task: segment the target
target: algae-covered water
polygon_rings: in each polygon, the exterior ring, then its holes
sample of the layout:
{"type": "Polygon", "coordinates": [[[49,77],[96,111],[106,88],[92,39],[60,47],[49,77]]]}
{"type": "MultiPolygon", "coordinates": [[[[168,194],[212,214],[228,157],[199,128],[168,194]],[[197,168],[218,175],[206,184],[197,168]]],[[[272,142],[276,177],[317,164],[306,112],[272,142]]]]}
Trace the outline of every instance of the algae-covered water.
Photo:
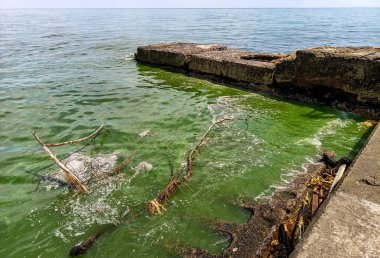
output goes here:
{"type": "MultiPolygon", "coordinates": [[[[118,225],[102,236],[83,257],[175,257],[180,245],[203,248],[215,253],[221,253],[228,244],[228,238],[209,227],[209,223],[218,219],[239,223],[247,221],[249,214],[239,206],[241,201],[254,201],[257,197],[270,194],[276,186],[281,186],[295,173],[300,173],[307,162],[316,161],[322,150],[332,149],[340,156],[354,157],[371,129],[361,124],[362,118],[326,107],[276,99],[137,64],[131,57],[137,46],[155,41],[155,35],[146,33],[152,28],[144,27],[134,12],[87,10],[78,11],[62,10],[1,10],[0,47],[1,51],[0,88],[0,257],[66,257],[71,247],[104,225],[113,224],[118,225]],[[88,135],[104,122],[107,129],[81,151],[86,155],[91,156],[117,153],[122,158],[133,153],[134,159],[118,177],[111,177],[93,186],[90,194],[79,195],[63,187],[54,189],[44,182],[38,185],[35,174],[43,175],[56,172],[56,168],[31,135],[34,130],[45,142],[58,142],[88,135]],[[209,134],[195,159],[192,177],[165,204],[166,211],[161,216],[139,214],[166,184],[170,178],[170,158],[176,172],[180,167],[184,154],[193,146],[214,120],[221,117],[235,118],[219,125],[209,134]],[[153,170],[137,172],[134,168],[143,160],[153,165],[153,170]],[[138,134],[145,130],[151,130],[151,136],[141,139],[138,134]],[[138,24],[126,24],[119,21],[134,21],[138,24]]],[[[61,158],[85,145],[81,144],[54,149],[61,158]]],[[[163,24],[170,24],[171,20],[148,11],[143,15],[163,24]]],[[[177,37],[173,28],[156,36],[169,41],[177,37]]],[[[200,41],[211,40],[201,33],[196,35],[200,41]]]]}

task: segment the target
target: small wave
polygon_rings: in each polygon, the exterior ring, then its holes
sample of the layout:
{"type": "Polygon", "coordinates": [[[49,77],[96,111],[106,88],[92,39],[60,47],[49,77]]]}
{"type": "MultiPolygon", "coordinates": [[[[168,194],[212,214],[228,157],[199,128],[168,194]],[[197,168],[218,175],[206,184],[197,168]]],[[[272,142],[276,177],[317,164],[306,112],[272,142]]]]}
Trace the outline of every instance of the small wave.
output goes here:
{"type": "Polygon", "coordinates": [[[130,61],[134,60],[135,56],[134,53],[131,53],[127,54],[124,58],[125,61],[130,61]]]}
{"type": "Polygon", "coordinates": [[[63,37],[66,35],[64,34],[48,34],[50,35],[45,35],[40,38],[50,38],[63,37]]]}
{"type": "Polygon", "coordinates": [[[287,189],[290,183],[291,184],[294,177],[300,174],[302,174],[307,173],[309,165],[318,164],[320,163],[318,162],[313,161],[310,157],[306,157],[304,162],[299,170],[295,169],[286,170],[290,172],[281,174],[280,179],[282,180],[279,183],[270,185],[268,188],[255,197],[254,201],[262,200],[271,199],[276,190],[287,189]]]}
{"type": "MultiPolygon", "coordinates": [[[[121,215],[117,203],[114,205],[114,199],[112,195],[114,191],[120,188],[120,183],[115,181],[120,180],[120,178],[107,180],[107,182],[99,186],[98,184],[90,196],[79,196],[75,199],[70,200],[62,206],[62,204],[58,204],[55,209],[61,213],[65,218],[59,230],[64,234],[71,237],[80,235],[87,230],[87,228],[93,225],[114,224],[120,224],[121,215]]],[[[129,210],[126,211],[128,214],[129,210]]]]}
{"type": "Polygon", "coordinates": [[[117,50],[117,49],[115,45],[105,44],[97,44],[95,45],[90,47],[90,49],[99,50],[104,50],[108,51],[111,50],[117,50]]]}
{"type": "Polygon", "coordinates": [[[223,170],[228,169],[229,173],[220,175],[226,179],[233,177],[243,177],[245,174],[250,172],[255,167],[261,167],[266,164],[269,154],[263,147],[264,141],[256,136],[252,131],[240,128],[236,123],[232,121],[247,119],[248,115],[248,111],[251,118],[251,110],[247,111],[247,108],[238,102],[243,98],[247,98],[252,96],[239,96],[235,97],[221,97],[217,98],[216,103],[210,104],[208,106],[209,111],[212,116],[212,121],[214,122],[226,117],[234,119],[229,123],[223,124],[223,130],[219,132],[218,137],[210,137],[207,141],[207,145],[211,146],[208,150],[211,157],[217,156],[223,159],[218,161],[212,160],[203,160],[207,163],[207,167],[212,167],[216,170],[223,170]],[[233,149],[234,151],[229,153],[227,157],[220,157],[221,152],[222,154],[227,149],[233,149]],[[241,155],[241,153],[245,153],[245,155],[241,155]]]}
{"type": "Polygon", "coordinates": [[[52,47],[48,48],[49,51],[53,51],[56,50],[65,48],[61,46],[57,46],[56,47],[52,47]]]}
{"type": "Polygon", "coordinates": [[[314,146],[319,150],[321,148],[322,144],[321,140],[325,137],[331,135],[335,134],[338,130],[344,128],[348,125],[349,121],[338,118],[336,118],[323,127],[315,134],[311,137],[300,140],[295,143],[299,145],[308,144],[314,146]]]}
{"type": "Polygon", "coordinates": [[[246,107],[248,105],[244,105],[240,102],[245,99],[258,98],[262,96],[253,93],[248,95],[228,96],[224,96],[217,98],[216,103],[208,105],[209,112],[213,117],[213,121],[214,121],[221,117],[230,117],[234,119],[243,120],[249,118],[260,118],[268,115],[272,115],[276,112],[272,110],[271,111],[260,108],[260,109],[246,107]]]}

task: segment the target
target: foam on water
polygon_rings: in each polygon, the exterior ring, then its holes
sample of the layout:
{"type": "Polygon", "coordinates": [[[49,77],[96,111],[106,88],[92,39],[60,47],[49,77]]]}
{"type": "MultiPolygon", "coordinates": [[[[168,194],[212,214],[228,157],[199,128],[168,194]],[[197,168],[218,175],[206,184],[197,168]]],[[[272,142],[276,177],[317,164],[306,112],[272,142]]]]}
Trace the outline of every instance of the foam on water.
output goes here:
{"type": "Polygon", "coordinates": [[[230,169],[228,174],[222,174],[227,178],[238,176],[242,176],[253,167],[259,167],[265,164],[267,155],[262,146],[264,144],[263,140],[259,139],[253,132],[237,125],[237,122],[244,121],[249,117],[256,116],[262,116],[262,111],[254,112],[249,110],[239,103],[242,99],[253,98],[257,97],[256,93],[251,95],[229,97],[227,96],[217,98],[216,103],[207,105],[212,116],[212,120],[216,121],[223,117],[228,117],[233,119],[233,121],[223,125],[223,128],[217,136],[210,139],[208,148],[215,152],[214,160],[209,162],[208,166],[213,167],[219,170],[223,170],[226,166],[235,168],[232,170],[230,169]],[[219,161],[216,156],[223,152],[223,149],[227,149],[232,147],[233,152],[228,153],[228,163],[219,161]],[[240,142],[244,142],[244,144],[240,144],[240,142]]]}
{"type": "Polygon", "coordinates": [[[124,59],[126,60],[124,61],[130,61],[134,60],[135,56],[135,54],[134,53],[130,53],[126,55],[124,59]]]}
{"type": "Polygon", "coordinates": [[[318,150],[320,150],[322,145],[321,141],[324,137],[335,134],[337,130],[341,129],[345,127],[349,124],[349,120],[344,120],[340,118],[337,118],[329,122],[324,126],[319,129],[317,133],[310,137],[297,141],[296,144],[307,144],[315,146],[318,150]]]}
{"type": "Polygon", "coordinates": [[[99,225],[112,223],[117,225],[120,221],[120,212],[117,206],[111,204],[110,200],[112,192],[118,188],[117,183],[111,180],[103,185],[96,187],[98,188],[91,193],[91,196],[79,196],[64,203],[64,208],[60,202],[56,207],[65,218],[60,229],[63,232],[71,236],[75,236],[79,232],[86,231],[87,228],[92,225],[99,225]]]}
{"type": "MultiPolygon", "coordinates": [[[[68,237],[83,235],[87,228],[94,225],[113,224],[120,224],[122,220],[131,210],[125,205],[120,205],[125,201],[123,197],[114,197],[113,194],[120,189],[126,190],[130,185],[133,179],[138,176],[141,172],[152,170],[152,165],[147,162],[143,161],[133,169],[134,173],[130,176],[126,178],[122,175],[109,177],[99,182],[96,182],[95,185],[90,185],[91,193],[87,195],[77,195],[67,200],[63,204],[59,202],[54,206],[54,210],[61,213],[66,218],[62,222],[60,228],[55,231],[55,236],[61,238],[65,243],[68,237]]],[[[80,153],[76,153],[68,158],[65,163],[71,168],[75,168],[74,170],[81,180],[89,182],[90,178],[96,177],[108,172],[114,167],[118,156],[116,154],[102,155],[98,155],[94,157],[90,157],[80,153]]]]}
{"type": "MultiPolygon", "coordinates": [[[[63,159],[63,164],[77,176],[80,180],[86,184],[90,183],[90,181],[96,179],[103,174],[109,173],[115,166],[117,160],[119,156],[116,153],[99,155],[92,157],[88,156],[83,153],[76,152],[67,157],[64,161],[63,159]]],[[[54,171],[48,175],[52,180],[44,181],[41,185],[48,191],[55,189],[57,189],[61,186],[59,182],[64,182],[66,181],[63,175],[63,169],[58,171],[54,171]],[[58,181],[53,181],[55,178],[58,181]]]]}
{"type": "Polygon", "coordinates": [[[223,96],[217,98],[215,103],[208,105],[208,108],[213,118],[212,121],[214,122],[221,118],[225,117],[229,117],[236,120],[245,120],[248,118],[261,118],[261,117],[273,114],[277,111],[273,110],[268,110],[262,109],[250,108],[240,103],[245,100],[256,99],[263,99],[264,97],[254,93],[245,95],[229,96],[223,96]]]}

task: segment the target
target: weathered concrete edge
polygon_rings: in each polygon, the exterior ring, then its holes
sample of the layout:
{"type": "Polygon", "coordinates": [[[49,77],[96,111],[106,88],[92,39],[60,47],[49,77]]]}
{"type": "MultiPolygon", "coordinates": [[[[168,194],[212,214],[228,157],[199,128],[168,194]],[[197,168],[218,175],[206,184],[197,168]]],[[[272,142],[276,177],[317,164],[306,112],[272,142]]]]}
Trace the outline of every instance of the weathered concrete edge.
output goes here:
{"type": "Polygon", "coordinates": [[[335,191],[329,196],[321,206],[302,238],[291,255],[292,258],[301,257],[380,257],[380,240],[378,237],[380,233],[380,186],[372,186],[366,185],[358,180],[360,178],[375,177],[380,183],[380,124],[378,123],[364,145],[335,191]],[[367,228],[365,224],[369,225],[367,228]],[[366,239],[364,243],[363,238],[366,239]]]}
{"type": "Polygon", "coordinates": [[[269,93],[275,96],[298,100],[315,104],[327,104],[342,110],[356,113],[367,117],[376,119],[380,118],[380,48],[372,48],[368,47],[358,48],[349,47],[345,48],[331,47],[326,47],[304,50],[299,50],[289,55],[249,52],[218,45],[201,45],[193,43],[165,43],[146,46],[138,48],[135,57],[138,62],[168,69],[172,71],[180,72],[230,86],[235,86],[261,92],[269,93]]]}

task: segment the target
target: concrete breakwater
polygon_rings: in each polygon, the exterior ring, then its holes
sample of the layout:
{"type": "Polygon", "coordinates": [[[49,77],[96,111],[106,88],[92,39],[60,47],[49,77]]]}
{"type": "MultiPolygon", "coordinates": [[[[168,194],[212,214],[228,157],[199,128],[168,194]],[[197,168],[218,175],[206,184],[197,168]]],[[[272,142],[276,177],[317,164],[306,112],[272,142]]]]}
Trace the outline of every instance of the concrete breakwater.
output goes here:
{"type": "Polygon", "coordinates": [[[219,45],[203,45],[191,43],[164,43],[139,47],[135,56],[137,61],[144,63],[168,68],[198,76],[209,78],[218,82],[232,84],[242,87],[271,94],[314,103],[331,105],[342,110],[353,112],[371,118],[380,118],[380,48],[370,47],[322,47],[297,51],[289,54],[258,53],[229,48],[219,45]]]}

